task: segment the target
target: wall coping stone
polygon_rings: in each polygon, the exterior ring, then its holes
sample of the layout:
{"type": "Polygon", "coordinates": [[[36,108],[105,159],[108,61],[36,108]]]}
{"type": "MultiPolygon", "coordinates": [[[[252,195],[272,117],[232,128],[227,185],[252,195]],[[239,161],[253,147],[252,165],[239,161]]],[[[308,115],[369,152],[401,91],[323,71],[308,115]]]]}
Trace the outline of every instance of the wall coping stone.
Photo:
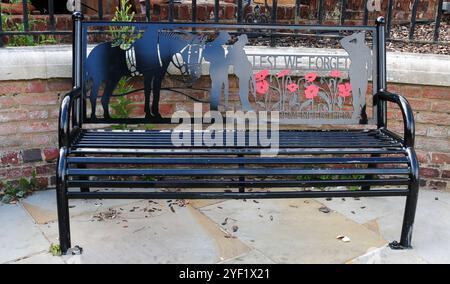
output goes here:
{"type": "MultiPolygon", "coordinates": [[[[0,81],[61,78],[71,78],[72,48],[70,45],[50,45],[52,46],[18,47],[12,47],[0,48],[0,81]]],[[[423,54],[411,53],[388,52],[387,57],[388,81],[392,83],[396,83],[439,86],[450,86],[450,55],[423,54]]],[[[336,49],[294,48],[251,47],[252,51],[256,53],[275,53],[279,54],[281,49],[287,53],[314,54],[320,55],[325,53],[332,54],[346,54],[343,50],[336,49]]],[[[208,69],[203,66],[202,70],[204,75],[208,69]]],[[[88,51],[90,51],[93,46],[89,46],[88,51]]]]}

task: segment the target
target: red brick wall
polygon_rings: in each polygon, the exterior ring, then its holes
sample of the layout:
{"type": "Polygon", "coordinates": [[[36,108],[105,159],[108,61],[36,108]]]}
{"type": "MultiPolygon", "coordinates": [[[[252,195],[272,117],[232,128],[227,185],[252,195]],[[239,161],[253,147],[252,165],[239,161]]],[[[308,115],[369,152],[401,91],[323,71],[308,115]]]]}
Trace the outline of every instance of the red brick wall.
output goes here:
{"type": "MultiPolygon", "coordinates": [[[[22,177],[30,177],[34,168],[37,172],[39,181],[43,187],[54,184],[55,163],[57,155],[57,125],[59,97],[57,93],[64,93],[70,89],[71,79],[54,79],[50,80],[16,81],[0,81],[0,181],[16,180],[22,177]]],[[[389,89],[406,96],[414,108],[417,127],[417,151],[421,165],[422,185],[430,188],[450,190],[450,88],[425,86],[390,84],[389,89]]],[[[190,109],[191,101],[178,95],[162,96],[161,111],[167,114],[180,109],[190,109]]],[[[401,115],[396,107],[391,105],[389,114],[390,122],[389,127],[399,132],[402,131],[401,115]]],[[[139,101],[139,95],[135,95],[134,100],[139,101]]],[[[141,107],[136,114],[142,113],[141,107]]],[[[195,96],[202,97],[202,93],[195,96]]]]}

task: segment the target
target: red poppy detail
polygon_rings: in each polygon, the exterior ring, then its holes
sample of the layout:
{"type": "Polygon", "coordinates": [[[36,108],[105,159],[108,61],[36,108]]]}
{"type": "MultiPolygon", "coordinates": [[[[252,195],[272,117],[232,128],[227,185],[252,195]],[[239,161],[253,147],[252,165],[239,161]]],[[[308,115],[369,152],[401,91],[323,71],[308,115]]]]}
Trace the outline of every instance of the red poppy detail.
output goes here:
{"type": "Polygon", "coordinates": [[[340,84],[338,85],[339,95],[342,97],[349,97],[351,94],[352,87],[350,83],[346,83],[344,84],[340,84]]]}
{"type": "Polygon", "coordinates": [[[307,99],[312,99],[318,95],[319,91],[319,87],[315,85],[309,85],[311,86],[307,86],[305,90],[305,95],[307,99]]]}
{"type": "Polygon", "coordinates": [[[341,72],[338,70],[333,70],[330,72],[330,76],[336,78],[342,77],[341,76],[341,72]]]}
{"type": "Polygon", "coordinates": [[[299,86],[297,84],[293,83],[287,85],[287,90],[290,92],[296,92],[294,91],[298,90],[299,86]]]}
{"type": "Polygon", "coordinates": [[[259,94],[265,94],[269,89],[269,83],[265,80],[261,81],[258,81],[256,84],[256,92],[259,94]]]}
{"type": "Polygon", "coordinates": [[[270,73],[269,70],[265,69],[255,74],[255,80],[257,81],[261,81],[265,79],[270,73]]]}
{"type": "Polygon", "coordinates": [[[290,74],[290,70],[286,69],[281,71],[277,74],[277,78],[280,78],[285,76],[289,74],[290,74]]]}
{"type": "Polygon", "coordinates": [[[309,73],[305,74],[305,78],[307,82],[312,83],[318,76],[318,74],[314,72],[309,73]]]}

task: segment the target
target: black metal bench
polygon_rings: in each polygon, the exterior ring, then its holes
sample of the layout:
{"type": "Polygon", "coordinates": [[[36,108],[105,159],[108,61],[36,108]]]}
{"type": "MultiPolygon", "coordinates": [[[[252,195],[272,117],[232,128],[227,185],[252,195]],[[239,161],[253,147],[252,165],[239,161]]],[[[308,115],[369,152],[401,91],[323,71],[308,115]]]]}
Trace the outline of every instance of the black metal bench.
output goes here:
{"type": "MultiPolygon", "coordinates": [[[[353,27],[241,25],[212,24],[84,22],[80,13],[74,13],[73,74],[74,89],[62,99],[59,123],[59,140],[60,152],[57,170],[57,197],[60,245],[64,253],[71,247],[68,199],[210,199],[305,198],[406,196],[406,205],[400,241],[391,243],[392,248],[410,248],[419,186],[419,167],[414,148],[414,122],[412,110],[404,97],[388,92],[386,86],[386,59],[384,19],[378,19],[376,27],[353,27]],[[179,54],[188,63],[199,50],[193,48],[199,46],[205,53],[196,58],[191,66],[182,65],[191,77],[198,78],[202,61],[213,60],[206,50],[214,45],[213,39],[218,39],[218,46],[223,46],[219,38],[225,36],[224,43],[231,39],[231,35],[238,41],[262,41],[267,39],[273,45],[277,40],[296,36],[337,38],[347,51],[353,52],[344,42],[361,44],[362,34],[372,41],[372,52],[350,54],[350,60],[334,55],[328,61],[338,58],[337,68],[357,78],[346,86],[342,79],[337,87],[339,72],[330,75],[335,81],[323,75],[321,81],[315,77],[328,72],[327,68],[320,69],[319,63],[311,64],[315,55],[305,55],[307,67],[300,57],[292,57],[298,62],[297,69],[317,67],[317,72],[305,76],[302,70],[288,78],[302,77],[303,87],[318,86],[331,82],[335,84],[336,112],[322,114],[327,104],[321,103],[315,110],[313,104],[322,99],[330,103],[325,97],[327,93],[316,92],[313,87],[307,99],[299,92],[300,84],[290,85],[288,95],[299,95],[300,99],[289,97],[290,103],[277,106],[285,116],[279,122],[346,125],[350,124],[375,125],[375,127],[304,130],[279,130],[278,156],[259,156],[264,146],[260,143],[231,146],[189,145],[176,146],[171,139],[172,131],[146,130],[148,131],[95,129],[86,125],[100,123],[168,123],[168,119],[159,115],[158,103],[162,77],[167,71],[165,49],[172,50],[163,39],[180,37],[187,41],[190,59],[179,54]],[[146,70],[143,63],[152,64],[154,57],[143,58],[137,41],[133,44],[135,61],[130,62],[125,51],[107,44],[96,48],[87,56],[88,33],[95,28],[100,29],[109,26],[126,26],[145,32],[141,40],[146,44],[146,52],[151,53],[151,39],[158,36],[158,61],[163,70],[146,70]],[[146,81],[145,118],[111,118],[108,114],[108,104],[117,80],[126,71],[132,73],[141,70],[146,81]],[[387,129],[387,102],[397,103],[403,116],[404,132],[403,138],[387,129]],[[367,115],[364,86],[359,86],[363,95],[355,98],[355,85],[371,78],[373,85],[373,114],[367,115]],[[103,80],[107,82],[101,100],[104,113],[101,118],[96,113],[97,94],[92,89],[103,80]],[[311,190],[312,187],[336,187],[359,186],[359,190],[311,190]],[[203,191],[161,191],[160,188],[201,188],[203,191]],[[371,56],[370,62],[358,62],[358,54],[371,56]],[[353,107],[342,101],[353,93],[353,107]],[[358,74],[358,68],[367,68],[367,77],[358,74]],[[150,109],[150,90],[153,86],[153,103],[150,109]],[[122,188],[123,190],[106,191],[102,188],[122,188]],[[132,188],[147,188],[147,191],[133,191],[132,188]],[[89,101],[92,109],[89,115],[89,101]],[[345,108],[351,109],[346,115],[345,108]],[[90,191],[93,187],[101,190],[90,191]]],[[[255,69],[263,70],[257,83],[269,76],[272,83],[277,80],[264,69],[265,55],[245,53],[260,65],[255,69]]],[[[243,132],[247,142],[253,131],[232,131],[233,141],[243,132]]],[[[258,93],[274,92],[264,83],[258,93]]],[[[281,48],[276,56],[282,58],[289,50],[281,48]]],[[[235,50],[230,49],[229,54],[242,54],[243,48],[235,50]]],[[[278,78],[296,70],[284,71],[280,68],[278,78]]],[[[240,72],[238,65],[246,61],[233,64],[235,72],[240,72]]],[[[211,104],[211,109],[219,108],[217,101],[211,104]]],[[[218,58],[223,55],[212,52],[212,56],[218,58]]],[[[175,58],[169,53],[172,64],[175,58]]]]}

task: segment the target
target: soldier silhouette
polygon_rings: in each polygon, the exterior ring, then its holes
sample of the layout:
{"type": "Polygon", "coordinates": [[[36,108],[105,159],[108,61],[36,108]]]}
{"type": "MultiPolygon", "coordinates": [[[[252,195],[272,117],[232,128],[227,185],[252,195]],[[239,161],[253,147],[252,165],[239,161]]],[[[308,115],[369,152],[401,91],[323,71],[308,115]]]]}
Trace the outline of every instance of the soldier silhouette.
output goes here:
{"type": "Polygon", "coordinates": [[[205,46],[204,55],[204,59],[210,63],[209,68],[209,72],[211,80],[211,89],[210,110],[218,110],[219,101],[222,94],[222,89],[224,86],[225,109],[228,109],[228,97],[229,93],[228,72],[228,67],[227,60],[225,56],[225,51],[223,47],[231,38],[227,32],[221,31],[215,40],[205,46]]]}
{"type": "Polygon", "coordinates": [[[354,112],[352,118],[352,119],[356,119],[361,115],[363,120],[365,115],[365,104],[363,105],[368,86],[368,80],[372,67],[372,50],[365,45],[365,33],[361,32],[359,33],[355,33],[340,40],[340,43],[350,56],[351,62],[349,69],[349,76],[351,81],[354,112]]]}
{"type": "MultiPolygon", "coordinates": [[[[253,110],[248,99],[249,89],[249,82],[250,80],[254,81],[252,65],[247,56],[244,48],[248,41],[247,35],[243,34],[238,36],[237,40],[232,47],[229,48],[229,51],[226,57],[228,64],[234,66],[234,74],[238,77],[239,81],[239,95],[243,110],[246,111],[253,110]]],[[[256,86],[256,84],[253,85],[256,86]]]]}

